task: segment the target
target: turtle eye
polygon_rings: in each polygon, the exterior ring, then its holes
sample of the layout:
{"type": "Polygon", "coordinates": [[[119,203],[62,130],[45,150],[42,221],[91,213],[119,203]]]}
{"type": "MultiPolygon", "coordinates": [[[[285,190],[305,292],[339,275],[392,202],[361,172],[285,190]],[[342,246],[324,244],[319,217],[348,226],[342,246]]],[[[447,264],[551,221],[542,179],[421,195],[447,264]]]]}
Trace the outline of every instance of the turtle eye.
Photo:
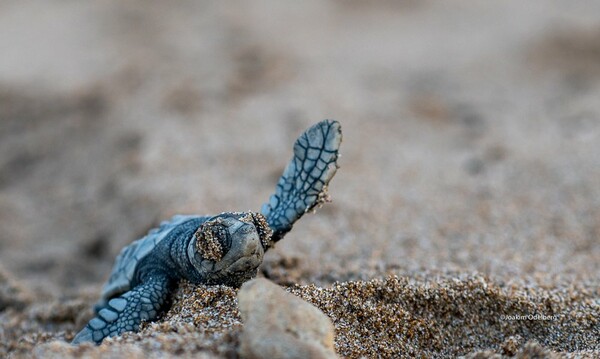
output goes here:
{"type": "Polygon", "coordinates": [[[272,239],[273,231],[268,224],[266,218],[260,213],[253,213],[253,222],[264,250],[268,250],[273,244],[272,239]]]}
{"type": "Polygon", "coordinates": [[[224,255],[228,252],[231,246],[231,240],[229,232],[220,219],[212,221],[207,221],[195,232],[194,236],[196,240],[196,249],[203,258],[217,262],[221,260],[224,255]]]}

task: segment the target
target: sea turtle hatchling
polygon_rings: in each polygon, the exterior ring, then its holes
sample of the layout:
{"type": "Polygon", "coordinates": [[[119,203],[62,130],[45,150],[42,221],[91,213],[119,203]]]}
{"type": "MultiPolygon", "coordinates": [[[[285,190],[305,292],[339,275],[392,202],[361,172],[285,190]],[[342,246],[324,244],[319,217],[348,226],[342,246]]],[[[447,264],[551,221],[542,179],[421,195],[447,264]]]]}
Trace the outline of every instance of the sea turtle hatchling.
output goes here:
{"type": "Polygon", "coordinates": [[[324,120],[307,129],[296,141],[293,148],[293,157],[277,184],[275,192],[259,212],[225,212],[215,216],[177,215],[123,249],[118,256],[110,276],[103,289],[100,301],[95,306],[96,315],[75,337],[71,343],[94,342],[98,344],[106,337],[115,336],[127,331],[137,331],[141,322],[153,320],[168,307],[169,297],[180,279],[185,279],[194,283],[213,285],[222,284],[237,287],[255,276],[262,261],[264,253],[285,235],[302,215],[328,200],[327,185],[337,171],[338,150],[342,139],[341,126],[337,121],[324,120]]]}

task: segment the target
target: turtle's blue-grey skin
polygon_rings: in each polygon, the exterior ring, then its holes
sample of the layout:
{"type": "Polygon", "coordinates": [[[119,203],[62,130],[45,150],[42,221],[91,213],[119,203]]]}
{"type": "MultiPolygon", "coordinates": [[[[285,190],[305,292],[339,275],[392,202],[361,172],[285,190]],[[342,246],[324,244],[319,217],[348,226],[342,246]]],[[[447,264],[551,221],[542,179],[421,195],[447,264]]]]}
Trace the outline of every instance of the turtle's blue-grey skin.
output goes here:
{"type": "Polygon", "coordinates": [[[337,121],[324,120],[307,129],[294,144],[294,155],[277,184],[276,191],[262,208],[260,212],[226,212],[213,216],[177,215],[123,249],[117,258],[111,274],[95,307],[96,315],[75,337],[71,343],[94,342],[98,344],[106,337],[115,336],[127,331],[137,331],[141,322],[153,320],[168,307],[170,295],[180,280],[185,279],[194,283],[213,285],[222,284],[236,287],[256,276],[265,252],[284,236],[301,216],[327,200],[327,185],[337,171],[338,150],[342,140],[341,127],[337,121]]]}

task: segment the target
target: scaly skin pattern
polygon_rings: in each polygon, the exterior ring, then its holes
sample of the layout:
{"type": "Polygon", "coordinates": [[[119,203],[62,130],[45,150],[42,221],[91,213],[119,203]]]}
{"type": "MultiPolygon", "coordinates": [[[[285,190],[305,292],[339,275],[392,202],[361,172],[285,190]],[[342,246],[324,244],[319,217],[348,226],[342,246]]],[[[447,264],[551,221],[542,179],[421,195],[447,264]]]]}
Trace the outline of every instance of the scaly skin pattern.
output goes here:
{"type": "Polygon", "coordinates": [[[114,297],[103,297],[95,307],[96,315],[77,335],[73,340],[74,344],[89,341],[100,343],[105,337],[118,335],[126,331],[137,331],[142,320],[153,320],[167,304],[168,295],[174,288],[178,280],[184,278],[192,282],[199,283],[205,282],[206,278],[195,270],[187,257],[186,250],[196,230],[208,217],[200,217],[185,221],[172,229],[165,239],[156,245],[149,254],[138,262],[134,275],[130,282],[131,290],[114,297]]]}
{"type": "Polygon", "coordinates": [[[338,151],[342,138],[340,123],[326,119],[314,125],[305,131],[294,144],[294,155],[277,184],[276,191],[262,208],[261,213],[251,212],[225,212],[215,216],[176,216],[142,238],[123,249],[117,259],[111,275],[95,308],[96,315],[73,339],[72,344],[87,342],[101,343],[104,338],[119,335],[127,331],[137,331],[142,321],[154,320],[169,307],[170,295],[180,280],[185,279],[193,283],[213,285],[220,284],[237,287],[256,276],[265,252],[286,234],[303,214],[322,204],[326,196],[327,186],[337,170],[338,151]]]}
{"type": "Polygon", "coordinates": [[[137,331],[142,320],[150,320],[154,319],[167,302],[168,296],[173,287],[172,285],[173,281],[166,277],[164,273],[158,273],[155,275],[151,275],[142,283],[131,290],[116,298],[111,299],[83,329],[77,334],[72,343],[77,344],[88,341],[92,341],[98,344],[106,337],[111,336],[115,336],[127,331],[137,331]]]}
{"type": "Polygon", "coordinates": [[[339,155],[338,151],[342,140],[341,126],[338,121],[326,120],[313,125],[298,138],[293,147],[294,155],[277,184],[276,191],[270,198],[269,202],[263,205],[261,212],[267,219],[270,226],[274,230],[273,239],[274,243],[280,240],[286,233],[290,231],[294,223],[305,213],[321,203],[323,194],[326,194],[328,184],[335,174],[338,167],[337,162],[339,155]]]}

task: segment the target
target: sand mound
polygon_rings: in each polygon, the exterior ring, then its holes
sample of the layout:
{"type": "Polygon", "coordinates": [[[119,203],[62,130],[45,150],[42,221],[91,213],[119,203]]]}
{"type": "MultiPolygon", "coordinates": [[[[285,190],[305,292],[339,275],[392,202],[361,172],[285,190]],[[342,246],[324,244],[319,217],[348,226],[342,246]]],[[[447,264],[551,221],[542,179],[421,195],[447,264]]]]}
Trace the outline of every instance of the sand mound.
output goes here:
{"type": "MultiPolygon", "coordinates": [[[[597,300],[598,288],[575,286],[547,288],[520,286],[493,281],[483,276],[446,273],[426,276],[401,277],[394,275],[381,279],[336,283],[328,287],[318,287],[314,285],[286,287],[288,291],[315,305],[331,318],[336,328],[335,349],[341,356],[352,358],[381,356],[386,357],[450,356],[475,354],[485,357],[500,354],[510,356],[526,357],[534,354],[549,355],[600,355],[600,304],[597,300]]],[[[71,339],[76,329],[73,317],[64,316],[32,315],[36,310],[31,309],[25,314],[35,317],[42,327],[46,327],[47,333],[35,334],[40,328],[29,328],[30,333],[22,338],[15,353],[25,355],[32,350],[39,357],[77,357],[83,355],[91,357],[168,357],[183,354],[201,354],[210,357],[236,357],[239,344],[239,336],[243,324],[237,307],[237,290],[222,286],[199,286],[183,283],[175,295],[172,307],[158,322],[144,324],[140,333],[130,333],[106,340],[101,346],[85,345],[74,347],[55,339],[71,339]],[[62,319],[66,332],[55,334],[47,324],[52,321],[58,323],[62,319]]],[[[49,311],[68,312],[68,308],[79,307],[71,303],[45,308],[49,311]]]]}

